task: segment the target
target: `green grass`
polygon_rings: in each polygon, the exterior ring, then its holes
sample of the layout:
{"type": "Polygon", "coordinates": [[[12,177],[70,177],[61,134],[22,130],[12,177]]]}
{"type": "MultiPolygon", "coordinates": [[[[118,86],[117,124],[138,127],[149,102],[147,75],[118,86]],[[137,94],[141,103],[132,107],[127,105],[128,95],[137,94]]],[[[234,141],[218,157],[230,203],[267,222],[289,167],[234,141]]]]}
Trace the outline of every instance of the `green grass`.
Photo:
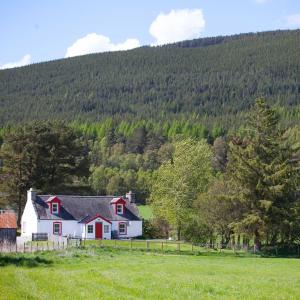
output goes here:
{"type": "Polygon", "coordinates": [[[0,255],[0,299],[159,299],[163,300],[171,299],[300,299],[300,259],[265,258],[246,256],[227,255],[223,253],[211,253],[196,255],[163,254],[159,253],[108,248],[89,247],[84,249],[70,249],[62,251],[44,252],[33,254],[14,254],[0,255]]]}
{"type": "MultiPolygon", "coordinates": [[[[82,242],[83,246],[92,246],[111,247],[116,248],[144,250],[167,252],[176,252],[180,251],[181,253],[188,254],[197,254],[197,252],[205,253],[212,252],[216,252],[214,253],[220,252],[224,253],[233,254],[233,250],[229,249],[211,249],[195,245],[185,242],[181,242],[162,240],[86,240],[82,242]]],[[[236,251],[235,253],[245,255],[244,251],[236,251]]]]}
{"type": "Polygon", "coordinates": [[[142,218],[148,220],[152,218],[153,218],[153,213],[152,209],[150,205],[138,205],[139,213],[142,218]]]}

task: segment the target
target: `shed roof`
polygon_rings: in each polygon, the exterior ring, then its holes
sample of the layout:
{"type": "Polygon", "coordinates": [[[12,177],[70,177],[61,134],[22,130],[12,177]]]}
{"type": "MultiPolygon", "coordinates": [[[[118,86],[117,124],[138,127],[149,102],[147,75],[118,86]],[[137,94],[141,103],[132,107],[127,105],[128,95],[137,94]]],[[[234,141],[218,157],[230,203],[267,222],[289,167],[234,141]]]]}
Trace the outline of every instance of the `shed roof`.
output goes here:
{"type": "Polygon", "coordinates": [[[17,227],[17,221],[16,214],[12,211],[5,211],[1,210],[0,213],[0,229],[6,228],[12,228],[16,229],[17,227]]]}

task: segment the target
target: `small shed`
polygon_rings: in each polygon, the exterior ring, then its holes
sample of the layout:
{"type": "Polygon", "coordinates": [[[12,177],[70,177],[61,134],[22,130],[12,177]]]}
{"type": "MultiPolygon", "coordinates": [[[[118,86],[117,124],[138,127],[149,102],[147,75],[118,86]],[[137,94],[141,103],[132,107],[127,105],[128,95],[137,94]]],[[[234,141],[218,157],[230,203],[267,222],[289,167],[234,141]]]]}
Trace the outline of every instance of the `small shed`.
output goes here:
{"type": "Polygon", "coordinates": [[[15,212],[11,210],[0,210],[0,243],[7,242],[11,243],[15,243],[16,242],[17,224],[17,220],[15,212]]]}

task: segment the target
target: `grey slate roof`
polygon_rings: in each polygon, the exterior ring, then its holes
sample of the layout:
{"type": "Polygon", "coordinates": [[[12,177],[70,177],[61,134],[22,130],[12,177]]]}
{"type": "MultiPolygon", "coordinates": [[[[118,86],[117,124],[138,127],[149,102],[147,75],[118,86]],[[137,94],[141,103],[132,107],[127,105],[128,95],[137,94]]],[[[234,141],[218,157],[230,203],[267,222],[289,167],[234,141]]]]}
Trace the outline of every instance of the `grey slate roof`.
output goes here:
{"type": "Polygon", "coordinates": [[[59,215],[51,214],[46,201],[54,195],[37,195],[35,200],[33,203],[39,219],[64,220],[74,220],[81,221],[86,218],[99,214],[103,217],[111,221],[121,221],[140,220],[138,212],[136,205],[126,200],[126,202],[124,214],[120,215],[116,214],[114,207],[110,202],[116,196],[82,196],[60,195],[55,196],[61,200],[61,207],[59,215]]]}

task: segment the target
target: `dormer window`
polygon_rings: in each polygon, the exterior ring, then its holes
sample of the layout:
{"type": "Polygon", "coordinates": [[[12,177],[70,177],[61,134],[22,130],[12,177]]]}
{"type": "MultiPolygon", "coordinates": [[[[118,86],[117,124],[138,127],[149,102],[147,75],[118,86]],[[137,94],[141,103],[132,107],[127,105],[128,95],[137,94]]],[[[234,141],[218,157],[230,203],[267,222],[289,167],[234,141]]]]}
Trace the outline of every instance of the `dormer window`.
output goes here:
{"type": "Polygon", "coordinates": [[[51,214],[55,214],[59,215],[60,214],[61,206],[61,200],[56,196],[52,196],[45,202],[47,203],[51,214]]]}
{"type": "Polygon", "coordinates": [[[117,214],[123,214],[123,204],[117,204],[117,214]]]}
{"type": "Polygon", "coordinates": [[[125,209],[126,201],[121,197],[117,198],[113,198],[111,201],[111,204],[113,207],[115,214],[121,215],[124,214],[126,207],[125,209]]]}
{"type": "Polygon", "coordinates": [[[52,203],[52,213],[54,214],[58,214],[58,203],[52,203]]]}

